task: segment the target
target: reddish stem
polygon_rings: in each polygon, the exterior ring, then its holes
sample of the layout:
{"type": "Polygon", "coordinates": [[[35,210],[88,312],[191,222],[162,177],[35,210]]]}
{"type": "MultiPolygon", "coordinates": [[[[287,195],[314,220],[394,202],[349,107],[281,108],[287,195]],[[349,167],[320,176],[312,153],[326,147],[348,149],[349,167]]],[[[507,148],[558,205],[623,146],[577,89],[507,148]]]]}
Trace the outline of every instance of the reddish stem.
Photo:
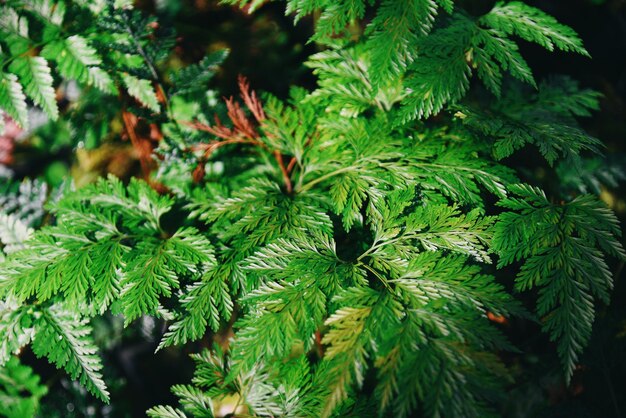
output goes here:
{"type": "Polygon", "coordinates": [[[286,167],[285,168],[283,157],[281,153],[277,150],[276,149],[273,153],[281,171],[286,188],[287,192],[287,193],[291,194],[293,192],[293,188],[289,173],[286,167]]]}

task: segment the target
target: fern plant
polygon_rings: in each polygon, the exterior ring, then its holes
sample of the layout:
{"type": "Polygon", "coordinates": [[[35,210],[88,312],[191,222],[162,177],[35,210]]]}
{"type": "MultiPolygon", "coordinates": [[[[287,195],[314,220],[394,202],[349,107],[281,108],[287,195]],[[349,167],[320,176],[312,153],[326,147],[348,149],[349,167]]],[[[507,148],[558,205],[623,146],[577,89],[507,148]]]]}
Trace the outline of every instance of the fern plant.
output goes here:
{"type": "MultiPolygon", "coordinates": [[[[487,13],[474,17],[448,0],[287,1],[286,12],[300,18],[317,13],[314,41],[324,48],[305,63],[319,79],[313,91],[294,87],[286,99],[255,92],[244,77],[239,78],[240,97],[214,104],[207,85],[227,53],[219,51],[184,69],[168,72],[159,68],[173,45],[173,34],[124,2],[14,1],[3,3],[0,108],[25,127],[29,105],[41,107],[52,121],[65,118],[85,126],[83,109],[102,101],[102,94],[120,93],[111,108],[99,114],[105,130],[119,117],[140,161],[143,176],[123,181],[112,175],[80,187],[66,184],[50,199],[44,189],[35,220],[3,203],[0,215],[0,238],[6,258],[0,265],[0,363],[28,378],[30,399],[8,390],[6,395],[30,417],[44,392],[15,359],[29,343],[36,357],[46,358],[102,401],[112,403],[91,323],[106,314],[121,315],[126,328],[141,318],[154,317],[164,325],[156,350],[179,350],[201,340],[205,348],[192,355],[196,368],[192,382],[171,387],[181,406],[157,405],[146,411],[149,417],[257,416],[261,417],[498,416],[505,385],[516,379],[503,357],[518,352],[501,325],[510,321],[539,322],[556,347],[565,381],[569,383],[591,334],[597,300],[607,305],[612,287],[611,260],[625,260],[617,218],[596,195],[571,193],[586,190],[585,179],[549,194],[528,182],[511,156],[532,143],[556,175],[600,156],[602,142],[583,131],[578,120],[598,108],[599,95],[564,76],[537,83],[516,42],[521,39],[545,47],[589,56],[576,32],[542,11],[518,1],[498,3],[487,13]],[[57,108],[54,78],[78,81],[85,103],[70,112],[57,108]],[[514,281],[501,270],[510,265],[519,270],[514,281]],[[470,82],[475,72],[489,94],[470,82]],[[536,310],[529,309],[528,295],[536,295],[536,310]]],[[[226,0],[254,12],[264,1],[226,0]]]]}

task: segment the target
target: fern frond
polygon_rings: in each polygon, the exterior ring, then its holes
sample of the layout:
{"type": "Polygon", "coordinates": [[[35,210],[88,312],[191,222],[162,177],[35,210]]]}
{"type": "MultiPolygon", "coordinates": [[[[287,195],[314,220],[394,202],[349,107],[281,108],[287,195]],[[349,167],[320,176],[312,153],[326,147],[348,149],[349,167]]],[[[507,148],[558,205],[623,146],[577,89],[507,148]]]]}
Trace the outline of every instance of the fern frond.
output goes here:
{"type": "MultiPolygon", "coordinates": [[[[365,13],[366,4],[366,0],[342,0],[335,2],[329,2],[319,1],[317,8],[324,7],[316,24],[316,32],[312,39],[321,40],[329,39],[335,34],[341,33],[348,25],[363,17],[365,13]]],[[[293,6],[289,2],[287,8],[297,10],[297,15],[296,20],[302,15],[310,13],[309,6],[305,6],[306,1],[297,0],[292,2],[293,6]]]]}
{"type": "Polygon", "coordinates": [[[326,105],[328,110],[347,116],[354,116],[369,108],[377,103],[375,92],[370,81],[367,62],[364,58],[364,54],[354,49],[343,49],[333,48],[310,56],[306,64],[318,77],[319,88],[312,93],[311,100],[320,100],[326,105]]]}
{"type": "Polygon", "coordinates": [[[9,74],[0,72],[0,108],[18,122],[22,128],[28,128],[28,118],[26,102],[26,97],[23,91],[23,89],[17,78],[14,74],[9,74]]]}
{"type": "Polygon", "coordinates": [[[41,52],[41,56],[49,60],[55,61],[60,74],[69,79],[73,79],[85,83],[90,83],[89,68],[101,64],[101,59],[98,55],[97,51],[92,47],[86,39],[79,35],[73,35],[67,38],[51,42],[44,47],[41,52]]]}
{"type": "Polygon", "coordinates": [[[602,145],[600,141],[588,134],[578,126],[575,116],[587,116],[592,109],[597,109],[598,94],[589,90],[580,90],[577,85],[567,78],[556,78],[540,84],[538,93],[528,93],[521,89],[509,91],[498,104],[486,111],[464,106],[455,106],[456,115],[462,123],[475,132],[495,140],[492,153],[498,160],[507,157],[527,144],[535,144],[551,166],[559,157],[566,160],[575,160],[584,151],[599,153],[602,145]]]}
{"type": "Polygon", "coordinates": [[[10,64],[9,69],[12,73],[18,76],[27,96],[31,98],[34,102],[42,108],[51,119],[57,120],[59,115],[51,73],[48,63],[44,57],[18,57],[10,64]]]}
{"type": "Polygon", "coordinates": [[[208,87],[208,83],[213,77],[219,65],[228,57],[229,51],[225,49],[210,54],[205,57],[198,63],[183,68],[178,71],[171,74],[171,80],[174,86],[172,94],[179,95],[192,94],[198,92],[204,92],[208,87]]]}
{"type": "Polygon", "coordinates": [[[553,17],[536,8],[519,1],[506,2],[500,2],[486,15],[481,18],[481,22],[495,29],[500,30],[507,34],[513,34],[527,41],[536,43],[551,51],[556,47],[564,51],[572,51],[585,56],[589,55],[575,31],[569,27],[560,23],[553,17]]]}
{"type": "Polygon", "coordinates": [[[419,42],[420,55],[413,65],[405,83],[408,93],[401,104],[403,104],[398,117],[398,123],[404,124],[415,119],[426,118],[439,112],[446,103],[455,101],[461,98],[468,91],[471,70],[466,58],[467,45],[471,42],[473,23],[465,18],[452,19],[450,26],[436,31],[419,42]]]}
{"type": "Polygon", "coordinates": [[[130,95],[135,98],[142,104],[154,112],[159,113],[160,109],[159,103],[155,92],[150,80],[140,79],[130,74],[123,74],[122,79],[130,95]]]}
{"type": "Polygon", "coordinates": [[[566,192],[591,193],[598,195],[606,188],[617,188],[619,184],[626,180],[625,164],[621,155],[614,158],[604,158],[600,157],[579,159],[572,162],[562,162],[556,167],[556,171],[561,181],[566,192]]]}
{"type": "Polygon", "coordinates": [[[220,329],[220,319],[228,320],[232,314],[233,306],[227,282],[229,275],[228,266],[224,265],[209,270],[204,274],[201,280],[186,288],[181,299],[183,312],[169,328],[163,337],[158,349],[175,344],[181,344],[201,338],[205,333],[208,325],[215,333],[220,329]]]}
{"type": "Polygon", "coordinates": [[[31,341],[35,332],[32,322],[32,314],[27,307],[19,304],[13,299],[8,298],[0,302],[0,365],[3,365],[10,359],[11,355],[15,354],[31,341]]]}
{"type": "Polygon", "coordinates": [[[367,27],[366,34],[368,38],[365,45],[371,56],[370,76],[374,86],[384,85],[400,77],[405,73],[406,69],[414,60],[417,52],[415,48],[419,38],[428,34],[432,28],[437,12],[437,2],[433,0],[410,0],[404,1],[384,0],[377,10],[377,14],[367,27]]]}
{"type": "Polygon", "coordinates": [[[541,190],[524,185],[509,188],[515,196],[502,200],[499,205],[511,210],[500,215],[493,239],[494,248],[500,257],[498,266],[504,266],[516,261],[525,261],[516,279],[516,287],[520,290],[539,289],[537,312],[543,319],[544,329],[557,344],[567,380],[571,378],[579,355],[590,336],[595,313],[594,306],[594,297],[608,304],[609,290],[613,287],[611,274],[605,260],[605,253],[624,260],[626,253],[617,238],[621,235],[616,218],[597,198],[589,195],[580,196],[570,202],[560,205],[550,203],[541,190]]]}
{"type": "Polygon", "coordinates": [[[33,350],[38,357],[46,357],[59,368],[64,368],[73,379],[78,379],[95,396],[106,402],[109,402],[109,394],[101,375],[102,366],[101,361],[97,354],[97,350],[90,336],[91,330],[86,319],[82,319],[76,314],[58,307],[40,310],[41,315],[36,324],[38,329],[32,345],[33,350]]]}
{"type": "Polygon", "coordinates": [[[476,158],[482,154],[482,145],[469,141],[461,142],[452,140],[456,137],[456,133],[433,131],[425,134],[423,139],[414,146],[411,150],[412,157],[410,163],[415,169],[414,174],[420,181],[419,185],[421,193],[426,194],[425,201],[433,191],[445,196],[449,196],[452,200],[461,204],[470,204],[481,208],[483,201],[480,191],[485,190],[494,195],[502,198],[506,196],[506,185],[517,181],[513,171],[504,166],[490,162],[485,158],[476,158]]]}
{"type": "Polygon", "coordinates": [[[187,418],[187,416],[181,411],[170,406],[160,406],[160,405],[149,409],[146,413],[149,417],[154,418],[187,418]]]}
{"type": "Polygon", "coordinates": [[[14,253],[6,263],[0,284],[3,294],[11,294],[23,302],[35,294],[42,302],[62,293],[70,301],[87,301],[95,311],[104,312],[114,300],[120,300],[127,324],[141,314],[156,313],[160,296],[170,297],[173,290],[180,287],[179,277],[194,277],[214,264],[211,244],[194,228],[180,228],[170,237],[164,237],[160,217],[171,209],[171,200],[158,195],[145,183],[133,180],[127,188],[115,177],[67,194],[53,208],[60,225],[41,229],[23,250],[14,253]],[[21,280],[27,274],[31,280],[21,280]]]}

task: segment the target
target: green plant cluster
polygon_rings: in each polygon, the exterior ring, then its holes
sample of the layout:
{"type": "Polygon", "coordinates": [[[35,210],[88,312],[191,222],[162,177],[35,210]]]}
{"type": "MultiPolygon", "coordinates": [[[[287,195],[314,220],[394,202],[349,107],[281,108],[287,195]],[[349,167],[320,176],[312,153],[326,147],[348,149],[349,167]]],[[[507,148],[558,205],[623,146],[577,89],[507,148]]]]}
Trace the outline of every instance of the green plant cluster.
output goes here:
{"type": "MultiPolygon", "coordinates": [[[[209,83],[227,52],[217,52],[179,71],[164,74],[158,66],[172,48],[174,36],[124,2],[10,0],[0,3],[0,109],[26,128],[30,106],[41,108],[52,122],[76,124],[74,133],[97,128],[99,140],[107,126],[81,119],[81,109],[114,103],[103,115],[118,109],[162,128],[163,138],[153,152],[158,168],[148,177],[124,182],[112,176],[83,187],[63,186],[45,203],[36,196],[36,219],[2,204],[0,235],[5,259],[0,265],[0,415],[32,417],[46,389],[16,355],[29,343],[36,355],[63,369],[104,403],[110,399],[90,321],[106,313],[123,316],[125,327],[146,314],[167,323],[158,351],[230,330],[232,339],[193,355],[197,370],[191,383],[172,387],[180,406],[155,406],[146,413],[151,417],[214,417],[223,399],[236,398],[231,416],[280,417],[416,416],[494,417],[503,388],[512,378],[501,354],[518,350],[503,334],[497,322],[517,318],[539,322],[556,346],[568,382],[590,337],[597,301],[608,303],[613,284],[608,259],[625,260],[617,218],[594,193],[587,180],[570,175],[570,192],[548,197],[537,185],[526,184],[511,162],[522,148],[533,145],[549,164],[581,167],[601,153],[602,142],[586,133],[576,121],[598,108],[599,95],[564,76],[536,82],[516,42],[531,41],[547,49],[589,55],[575,32],[542,11],[519,1],[500,2],[482,16],[472,16],[448,0],[288,0],[285,11],[298,19],[317,14],[314,41],[324,48],[306,62],[319,81],[312,92],[294,86],[288,99],[255,94],[241,78],[241,101],[231,98],[222,106],[210,103],[209,83]],[[56,101],[55,89],[74,81],[87,101],[63,110],[56,101]],[[526,306],[501,268],[516,268],[515,289],[536,296],[536,310],[526,306]],[[475,74],[489,95],[471,96],[475,74]]],[[[225,0],[253,12],[265,1],[225,0]]],[[[7,201],[21,196],[14,189],[7,201]]]]}

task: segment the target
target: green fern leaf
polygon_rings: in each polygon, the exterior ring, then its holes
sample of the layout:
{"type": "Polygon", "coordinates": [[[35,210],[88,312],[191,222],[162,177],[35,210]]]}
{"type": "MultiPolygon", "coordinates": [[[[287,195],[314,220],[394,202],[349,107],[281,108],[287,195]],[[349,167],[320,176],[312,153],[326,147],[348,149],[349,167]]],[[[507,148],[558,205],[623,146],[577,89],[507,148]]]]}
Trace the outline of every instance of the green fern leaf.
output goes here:
{"type": "Polygon", "coordinates": [[[491,27],[502,31],[507,34],[514,34],[527,41],[536,43],[551,51],[556,47],[564,51],[572,51],[585,56],[589,56],[580,39],[574,30],[567,26],[559,23],[555,18],[538,9],[517,1],[513,1],[508,3],[500,2],[486,15],[481,18],[481,22],[491,27]]]}
{"type": "Polygon", "coordinates": [[[456,105],[452,107],[463,124],[480,135],[485,135],[494,139],[493,154],[498,160],[507,157],[527,144],[535,144],[551,166],[560,157],[567,160],[575,160],[582,151],[590,151],[598,154],[602,145],[600,141],[586,133],[577,123],[575,116],[588,116],[590,111],[598,107],[598,94],[592,91],[579,89],[577,84],[566,78],[556,78],[540,84],[538,91],[529,92],[522,89],[511,89],[504,95],[502,100],[492,105],[491,109],[481,109],[456,105]]]}
{"type": "Polygon", "coordinates": [[[90,84],[91,82],[89,71],[89,67],[100,65],[101,60],[96,51],[88,42],[87,40],[79,35],[73,35],[67,38],[54,41],[46,45],[41,52],[41,56],[45,58],[56,62],[59,73],[67,79],[73,79],[83,83],[90,84]]]}
{"type": "Polygon", "coordinates": [[[156,313],[159,303],[159,295],[171,296],[172,290],[180,287],[178,275],[196,272],[196,264],[207,263],[213,261],[211,246],[207,241],[192,230],[180,230],[171,238],[165,241],[145,240],[137,245],[135,257],[126,264],[125,273],[120,283],[122,287],[120,295],[125,316],[125,325],[144,313],[156,313]]]}
{"type": "Polygon", "coordinates": [[[233,309],[233,305],[227,283],[229,270],[225,265],[206,271],[201,280],[188,287],[181,298],[181,303],[184,310],[182,315],[170,326],[158,348],[159,349],[175,344],[181,344],[201,338],[205,333],[208,325],[215,333],[220,329],[220,318],[229,319],[233,309]]]}
{"type": "Polygon", "coordinates": [[[59,113],[56,102],[55,91],[53,87],[53,80],[48,63],[43,57],[18,57],[9,65],[9,70],[18,76],[27,96],[31,98],[36,104],[40,106],[52,120],[57,120],[59,113]]]}
{"type": "Polygon", "coordinates": [[[528,65],[519,52],[517,44],[507,38],[497,31],[492,29],[487,30],[479,28],[472,40],[472,44],[474,48],[472,57],[473,63],[477,68],[477,73],[479,77],[485,84],[488,89],[497,96],[500,96],[502,74],[502,70],[510,72],[512,76],[521,81],[536,87],[536,83],[528,65]]]}
{"type": "Polygon", "coordinates": [[[593,301],[595,296],[607,304],[612,283],[611,274],[605,261],[605,253],[626,260],[626,253],[617,238],[621,234],[616,217],[596,197],[589,195],[581,196],[563,205],[551,204],[541,190],[525,185],[519,185],[509,188],[514,195],[501,201],[499,205],[511,210],[500,215],[499,222],[495,225],[494,246],[500,257],[499,266],[504,266],[516,261],[525,261],[516,280],[516,287],[520,290],[539,288],[537,312],[543,319],[544,329],[557,344],[567,380],[571,378],[579,355],[590,337],[595,313],[593,301]]]}
{"type": "MultiPolygon", "coordinates": [[[[323,40],[328,39],[335,34],[341,33],[349,23],[354,22],[355,20],[363,17],[365,13],[366,0],[342,0],[340,1],[328,3],[322,12],[316,24],[316,32],[312,39],[323,40]]],[[[297,6],[299,9],[302,5],[297,6]]]]}
{"type": "Polygon", "coordinates": [[[18,14],[14,7],[3,6],[0,9],[0,30],[5,33],[11,35],[27,40],[29,39],[29,29],[28,20],[18,14]]]}
{"type": "Polygon", "coordinates": [[[22,128],[28,128],[28,118],[26,100],[22,87],[18,80],[17,76],[0,72],[0,108],[13,118],[22,128]]]}
{"type": "Polygon", "coordinates": [[[122,79],[130,95],[135,98],[143,105],[156,113],[160,113],[160,108],[158,100],[152,84],[149,80],[142,80],[130,74],[123,74],[122,79]]]}
{"type": "Polygon", "coordinates": [[[181,411],[170,406],[162,406],[161,405],[151,408],[146,412],[149,417],[154,418],[187,418],[187,416],[181,411]]]}
{"type": "Polygon", "coordinates": [[[183,409],[191,414],[195,417],[202,418],[213,418],[213,408],[211,398],[201,390],[191,385],[174,385],[172,388],[172,393],[179,398],[183,409]]]}
{"type": "Polygon", "coordinates": [[[405,1],[385,0],[381,4],[377,11],[377,15],[367,27],[366,33],[369,37],[365,45],[371,55],[370,76],[375,86],[383,85],[403,75],[408,65],[412,63],[416,54],[416,45],[420,36],[427,35],[432,27],[437,10],[437,3],[433,0],[409,0],[405,1]]]}
{"type": "Polygon", "coordinates": [[[113,94],[117,94],[118,90],[113,80],[109,74],[104,70],[98,67],[89,67],[88,72],[89,82],[104,93],[113,94]]]}
{"type": "Polygon", "coordinates": [[[171,81],[174,86],[172,94],[177,94],[181,95],[199,92],[205,92],[208,87],[208,83],[213,77],[219,65],[228,57],[229,52],[228,48],[212,53],[203,58],[199,63],[187,66],[171,74],[171,81]]]}
{"type": "Polygon", "coordinates": [[[441,29],[433,33],[419,43],[421,54],[410,68],[411,72],[404,83],[409,93],[402,102],[402,106],[396,123],[405,124],[411,120],[425,118],[437,113],[443,108],[446,103],[460,99],[468,91],[471,71],[466,58],[467,45],[470,43],[473,23],[465,19],[454,19],[448,28],[441,29]]]}
{"type": "Polygon", "coordinates": [[[66,5],[62,2],[57,2],[53,0],[27,0],[23,2],[26,8],[33,13],[35,13],[47,22],[56,26],[61,26],[63,22],[66,10],[66,5]]]}
{"type": "Polygon", "coordinates": [[[29,312],[29,307],[20,305],[13,298],[6,298],[6,300],[0,301],[0,365],[4,365],[10,358],[13,354],[17,354],[21,349],[31,341],[35,332],[32,321],[32,312],[29,312]]]}
{"type": "Polygon", "coordinates": [[[33,341],[33,350],[38,357],[46,357],[59,368],[64,368],[73,379],[78,379],[91,393],[105,402],[109,402],[109,394],[101,375],[102,366],[101,361],[97,354],[97,349],[89,335],[91,330],[86,319],[82,319],[75,313],[55,307],[48,309],[41,310],[41,315],[37,323],[37,333],[33,341]]]}

